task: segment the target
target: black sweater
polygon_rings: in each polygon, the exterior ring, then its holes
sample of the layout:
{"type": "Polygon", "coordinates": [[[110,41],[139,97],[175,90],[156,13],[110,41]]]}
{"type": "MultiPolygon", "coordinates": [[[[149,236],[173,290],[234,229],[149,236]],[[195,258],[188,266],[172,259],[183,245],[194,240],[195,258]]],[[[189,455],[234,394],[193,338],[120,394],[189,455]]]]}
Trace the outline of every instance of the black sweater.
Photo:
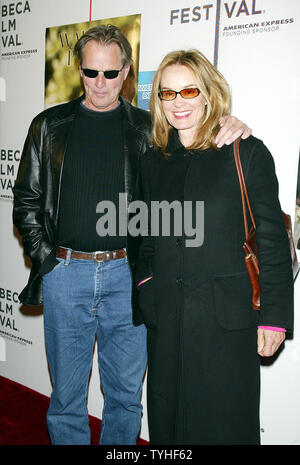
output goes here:
{"type": "MultiPolygon", "coordinates": [[[[126,237],[110,236],[101,237],[97,234],[96,227],[97,221],[101,215],[95,211],[98,202],[105,200],[111,201],[116,207],[116,220],[118,220],[118,203],[119,193],[124,192],[124,163],[122,137],[121,111],[120,107],[108,112],[100,112],[89,110],[82,103],[81,105],[66,152],[64,163],[61,190],[58,241],[59,245],[82,251],[113,250],[125,247],[126,237]]],[[[118,222],[116,231],[118,234],[118,222]]]]}

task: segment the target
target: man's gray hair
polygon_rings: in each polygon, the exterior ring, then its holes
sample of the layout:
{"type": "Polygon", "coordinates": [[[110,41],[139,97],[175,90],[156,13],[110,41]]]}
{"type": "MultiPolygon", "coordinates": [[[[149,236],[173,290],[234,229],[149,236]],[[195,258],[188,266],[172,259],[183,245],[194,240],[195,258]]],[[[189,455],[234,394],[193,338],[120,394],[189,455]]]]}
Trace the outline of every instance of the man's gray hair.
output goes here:
{"type": "Polygon", "coordinates": [[[115,42],[120,48],[122,61],[124,66],[132,65],[132,48],[129,42],[118,27],[111,25],[100,25],[90,29],[82,35],[75,45],[74,50],[74,54],[78,59],[81,65],[82,62],[85,45],[92,40],[97,42],[102,45],[106,46],[115,42]]]}

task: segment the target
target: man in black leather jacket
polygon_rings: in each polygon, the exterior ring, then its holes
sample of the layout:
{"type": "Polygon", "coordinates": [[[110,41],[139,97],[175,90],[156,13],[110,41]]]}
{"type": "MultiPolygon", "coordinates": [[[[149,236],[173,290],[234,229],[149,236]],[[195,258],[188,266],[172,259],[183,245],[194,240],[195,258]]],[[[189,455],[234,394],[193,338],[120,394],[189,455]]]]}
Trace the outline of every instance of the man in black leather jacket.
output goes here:
{"type": "MultiPolygon", "coordinates": [[[[135,444],[140,430],[142,408],[141,403],[142,381],[146,365],[146,330],[134,301],[134,287],[131,280],[136,260],[138,240],[129,236],[115,235],[99,236],[96,229],[98,201],[109,200],[118,207],[118,193],[126,192],[128,204],[134,198],[138,160],[147,149],[151,126],[148,112],[134,107],[119,96],[132,62],[130,45],[119,29],[113,26],[99,26],[88,31],[81,37],[75,47],[85,92],[82,98],[45,110],[33,119],[26,139],[14,190],[14,223],[22,236],[25,254],[33,261],[28,284],[18,297],[24,305],[44,305],[45,342],[53,387],[47,418],[48,428],[52,444],[91,444],[86,401],[95,337],[97,342],[100,378],[104,393],[104,406],[102,418],[100,444],[135,444]]],[[[220,145],[237,137],[242,133],[244,138],[250,134],[249,128],[230,116],[219,135],[220,145]]]]}

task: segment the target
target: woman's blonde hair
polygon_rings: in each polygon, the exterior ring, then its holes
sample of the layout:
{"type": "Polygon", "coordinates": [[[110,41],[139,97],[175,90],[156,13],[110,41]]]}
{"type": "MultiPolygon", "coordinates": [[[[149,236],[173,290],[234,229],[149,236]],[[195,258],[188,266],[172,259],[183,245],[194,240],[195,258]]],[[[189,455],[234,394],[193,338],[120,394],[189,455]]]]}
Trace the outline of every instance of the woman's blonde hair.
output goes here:
{"type": "Polygon", "coordinates": [[[189,69],[194,74],[197,85],[206,102],[204,113],[199,125],[198,132],[192,145],[187,149],[199,149],[216,148],[215,139],[220,128],[219,121],[221,117],[230,113],[231,103],[231,94],[229,86],[222,75],[207,59],[200,51],[194,49],[185,51],[184,50],[174,51],[167,54],[161,63],[154,77],[150,102],[150,110],[153,124],[152,137],[152,142],[154,146],[165,152],[168,143],[170,132],[172,128],[166,118],[162,108],[162,104],[158,94],[160,89],[160,84],[163,71],[168,67],[172,65],[182,65],[189,69]]]}

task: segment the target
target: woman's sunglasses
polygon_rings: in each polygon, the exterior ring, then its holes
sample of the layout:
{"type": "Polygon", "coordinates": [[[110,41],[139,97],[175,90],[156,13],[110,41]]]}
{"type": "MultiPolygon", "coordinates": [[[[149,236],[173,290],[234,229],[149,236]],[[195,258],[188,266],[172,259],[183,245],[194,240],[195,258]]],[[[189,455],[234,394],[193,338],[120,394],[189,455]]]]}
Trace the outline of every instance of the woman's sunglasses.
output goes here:
{"type": "MultiPolygon", "coordinates": [[[[103,74],[106,79],[114,79],[118,76],[120,72],[124,67],[124,64],[120,70],[108,70],[104,71],[103,70],[103,74]]],[[[85,68],[81,68],[84,75],[89,78],[96,78],[102,71],[98,71],[93,69],[85,68]]]]}
{"type": "Polygon", "coordinates": [[[182,98],[187,99],[191,99],[196,97],[200,94],[200,90],[197,88],[188,88],[184,89],[180,90],[182,91],[166,90],[160,90],[158,93],[160,99],[163,100],[169,101],[174,100],[177,96],[177,94],[180,94],[182,98]]]}

